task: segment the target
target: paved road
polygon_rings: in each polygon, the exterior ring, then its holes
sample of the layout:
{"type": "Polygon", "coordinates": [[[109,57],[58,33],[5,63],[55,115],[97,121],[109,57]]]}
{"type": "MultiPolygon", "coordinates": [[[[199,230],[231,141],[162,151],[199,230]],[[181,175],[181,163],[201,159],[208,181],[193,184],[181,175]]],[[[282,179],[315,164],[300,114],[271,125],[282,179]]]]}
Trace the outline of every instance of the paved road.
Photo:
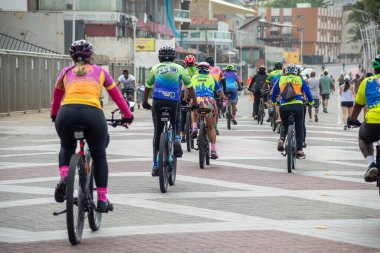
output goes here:
{"type": "MultiPolygon", "coordinates": [[[[362,181],[366,165],[357,148],[357,130],[345,131],[338,123],[337,98],[335,94],[328,114],[320,115],[320,123],[307,122],[307,160],[298,161],[296,170],[291,174],[286,173],[286,159],[276,151],[277,134],[270,131],[267,124],[260,126],[252,120],[249,96],[240,96],[238,124],[228,131],[224,120],[220,122],[221,135],[218,139],[220,158],[205,169],[198,169],[197,152],[186,153],[179,163],[177,182],[165,195],[159,192],[158,179],[150,177],[152,137],[152,125],[149,112],[139,110],[136,114],[136,123],[127,131],[119,128],[110,129],[111,143],[107,151],[110,165],[110,199],[114,202],[115,212],[104,216],[100,232],[90,232],[87,226],[80,246],[72,247],[68,241],[64,216],[52,217],[52,212],[64,209],[64,205],[55,203],[53,197],[54,188],[58,179],[57,157],[59,141],[47,112],[0,118],[0,252],[106,252],[327,252],[380,252],[380,201],[376,185],[362,181]]],[[[107,106],[107,114],[113,106],[107,106]]]]}

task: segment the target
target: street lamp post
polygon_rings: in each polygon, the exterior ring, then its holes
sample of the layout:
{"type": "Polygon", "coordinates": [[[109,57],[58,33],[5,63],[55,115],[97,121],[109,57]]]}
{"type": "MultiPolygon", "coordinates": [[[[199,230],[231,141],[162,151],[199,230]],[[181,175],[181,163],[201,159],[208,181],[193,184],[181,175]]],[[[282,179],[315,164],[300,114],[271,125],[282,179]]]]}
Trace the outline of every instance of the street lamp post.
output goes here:
{"type": "Polygon", "coordinates": [[[72,40],[74,43],[75,39],[75,16],[76,4],[76,0],[74,0],[73,5],[73,14],[72,29],[72,40]]]}
{"type": "Polygon", "coordinates": [[[135,79],[137,75],[136,74],[136,30],[137,20],[139,20],[135,17],[131,17],[131,20],[133,28],[133,52],[134,65],[133,67],[134,73],[135,79]]]}

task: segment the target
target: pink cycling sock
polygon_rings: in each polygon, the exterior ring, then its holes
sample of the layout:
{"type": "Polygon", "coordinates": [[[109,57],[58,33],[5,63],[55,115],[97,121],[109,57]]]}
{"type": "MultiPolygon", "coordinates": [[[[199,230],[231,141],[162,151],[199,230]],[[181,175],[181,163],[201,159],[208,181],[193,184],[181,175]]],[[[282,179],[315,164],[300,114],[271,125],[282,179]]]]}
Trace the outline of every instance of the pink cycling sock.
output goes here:
{"type": "Polygon", "coordinates": [[[197,129],[197,123],[193,123],[193,130],[197,129]]]}
{"type": "Polygon", "coordinates": [[[211,144],[211,151],[216,151],[216,144],[211,144]]]}
{"type": "Polygon", "coordinates": [[[61,178],[67,177],[68,175],[69,170],[69,166],[65,165],[64,166],[60,166],[59,169],[60,174],[61,178]]]}
{"type": "Polygon", "coordinates": [[[108,188],[106,187],[97,187],[98,199],[99,200],[106,202],[107,200],[107,194],[108,188]]]}

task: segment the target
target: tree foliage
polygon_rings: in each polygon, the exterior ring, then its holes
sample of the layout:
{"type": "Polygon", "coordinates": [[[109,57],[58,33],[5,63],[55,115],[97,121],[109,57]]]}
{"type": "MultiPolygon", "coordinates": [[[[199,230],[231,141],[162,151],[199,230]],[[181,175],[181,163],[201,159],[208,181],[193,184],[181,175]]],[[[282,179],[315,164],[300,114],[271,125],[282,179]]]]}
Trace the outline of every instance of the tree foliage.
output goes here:
{"type": "Polygon", "coordinates": [[[296,8],[297,3],[310,3],[312,7],[327,7],[330,5],[332,5],[326,0],[272,0],[274,1],[269,1],[266,5],[267,8],[296,8]]]}
{"type": "Polygon", "coordinates": [[[348,34],[351,35],[350,40],[354,42],[361,39],[360,31],[360,27],[362,27],[370,22],[374,22],[380,24],[380,15],[379,17],[380,1],[378,0],[359,0],[351,6],[351,11],[348,17],[348,23],[356,24],[348,30],[348,34]]]}

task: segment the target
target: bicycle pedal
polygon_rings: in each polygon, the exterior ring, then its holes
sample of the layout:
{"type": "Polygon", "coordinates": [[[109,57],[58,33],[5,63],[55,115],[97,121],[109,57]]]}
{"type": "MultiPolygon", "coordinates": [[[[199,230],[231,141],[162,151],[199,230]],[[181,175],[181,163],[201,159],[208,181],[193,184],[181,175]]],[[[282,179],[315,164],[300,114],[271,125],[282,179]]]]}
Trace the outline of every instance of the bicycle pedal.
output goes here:
{"type": "Polygon", "coordinates": [[[288,155],[286,153],[282,152],[280,153],[284,156],[288,155]]]}
{"type": "Polygon", "coordinates": [[[55,216],[58,216],[59,215],[67,212],[66,208],[65,210],[64,210],[60,212],[53,212],[54,217],[55,216]]]}

